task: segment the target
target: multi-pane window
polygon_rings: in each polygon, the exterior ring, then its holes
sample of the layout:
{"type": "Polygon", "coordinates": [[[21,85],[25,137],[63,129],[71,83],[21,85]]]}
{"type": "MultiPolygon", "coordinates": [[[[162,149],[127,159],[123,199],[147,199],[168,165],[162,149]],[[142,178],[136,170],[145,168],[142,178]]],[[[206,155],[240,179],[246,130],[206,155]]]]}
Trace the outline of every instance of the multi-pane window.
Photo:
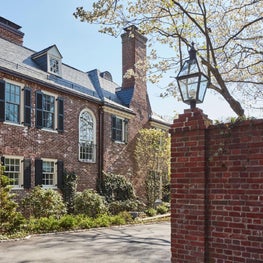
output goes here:
{"type": "Polygon", "coordinates": [[[42,185],[45,186],[54,186],[55,184],[56,177],[55,174],[55,162],[53,161],[47,161],[43,160],[42,167],[42,185]]]}
{"type": "Polygon", "coordinates": [[[22,124],[26,126],[31,126],[31,89],[28,87],[23,87],[19,85],[12,82],[8,82],[0,79],[0,121],[4,122],[5,121],[9,123],[22,124]]]}
{"type": "Polygon", "coordinates": [[[119,142],[125,142],[126,144],[128,137],[128,120],[126,119],[120,118],[114,115],[112,117],[112,140],[119,142]]]}
{"type": "Polygon", "coordinates": [[[42,104],[43,110],[43,127],[46,128],[50,129],[54,129],[54,124],[55,106],[55,98],[56,97],[44,94],[43,95],[43,100],[42,104]]]}
{"type": "Polygon", "coordinates": [[[45,158],[43,159],[35,159],[35,185],[40,185],[46,188],[61,188],[63,183],[64,166],[62,160],[51,159],[47,159],[45,158]]]}
{"type": "Polygon", "coordinates": [[[49,64],[50,67],[49,68],[51,73],[59,74],[59,60],[53,57],[50,57],[49,64]]]}
{"type": "Polygon", "coordinates": [[[20,86],[15,85],[10,83],[6,83],[5,90],[5,120],[8,121],[16,123],[20,123],[20,96],[21,98],[20,90],[20,86]]]}
{"type": "Polygon", "coordinates": [[[4,158],[5,175],[8,176],[9,179],[11,179],[10,184],[12,187],[16,188],[21,187],[22,181],[22,176],[21,163],[21,159],[17,158],[4,158]]]}
{"type": "Polygon", "coordinates": [[[79,119],[79,160],[83,161],[87,161],[91,162],[95,161],[95,145],[94,141],[95,131],[95,126],[94,119],[92,115],[89,111],[86,110],[81,112],[79,119]]]}
{"type": "Polygon", "coordinates": [[[56,130],[60,132],[64,131],[64,100],[51,94],[45,93],[41,91],[37,91],[36,94],[36,127],[39,128],[45,128],[51,130],[56,130]]]}

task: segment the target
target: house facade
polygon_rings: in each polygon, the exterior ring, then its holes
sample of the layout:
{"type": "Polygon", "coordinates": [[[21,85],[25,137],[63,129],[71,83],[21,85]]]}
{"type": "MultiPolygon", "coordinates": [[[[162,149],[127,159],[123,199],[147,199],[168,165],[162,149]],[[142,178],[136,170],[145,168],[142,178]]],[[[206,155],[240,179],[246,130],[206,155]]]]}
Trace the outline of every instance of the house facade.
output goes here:
{"type": "Polygon", "coordinates": [[[135,63],[146,58],[146,38],[138,32],[137,28],[133,26],[126,28],[122,36],[122,70],[123,74],[129,69],[133,69],[136,77],[128,79],[124,78],[121,86],[114,82],[111,75],[108,71],[102,72],[96,69],[86,72],[81,71],[63,63],[63,58],[57,46],[53,45],[39,51],[34,51],[23,46],[23,33],[20,26],[0,16],[0,150],[1,162],[5,167],[5,173],[13,180],[12,185],[13,189],[22,192],[37,185],[48,188],[60,188],[63,182],[63,175],[65,170],[76,173],[78,190],[81,191],[87,188],[99,189],[103,179],[103,171],[126,175],[134,184],[136,189],[140,192],[140,183],[136,177],[137,171],[133,152],[138,131],[143,128],[155,128],[168,129],[170,124],[153,114],[147,92],[147,87],[145,78],[146,72],[135,69],[135,63]]]}

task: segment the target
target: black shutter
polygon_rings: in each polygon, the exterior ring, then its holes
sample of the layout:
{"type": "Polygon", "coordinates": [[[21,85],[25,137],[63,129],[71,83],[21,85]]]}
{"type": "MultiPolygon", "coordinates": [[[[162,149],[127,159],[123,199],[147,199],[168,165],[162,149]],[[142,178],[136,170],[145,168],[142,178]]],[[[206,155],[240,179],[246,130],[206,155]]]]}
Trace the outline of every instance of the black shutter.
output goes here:
{"type": "Polygon", "coordinates": [[[36,91],[36,127],[38,128],[42,128],[43,126],[43,93],[40,91],[36,91]]]}
{"type": "Polygon", "coordinates": [[[25,189],[27,189],[31,188],[31,159],[24,159],[24,173],[23,184],[25,189]]]}
{"type": "Polygon", "coordinates": [[[57,120],[58,126],[57,124],[57,129],[59,132],[63,132],[64,130],[64,100],[62,98],[58,97],[57,99],[58,111],[57,120]]]}
{"type": "Polygon", "coordinates": [[[57,187],[61,189],[63,185],[64,181],[64,164],[62,160],[58,160],[57,163],[57,187]]]}
{"type": "Polygon", "coordinates": [[[24,125],[30,127],[31,125],[31,89],[27,87],[25,87],[24,90],[24,125]]]}
{"type": "Polygon", "coordinates": [[[124,142],[127,143],[128,143],[128,119],[125,119],[124,122],[124,142]]]}
{"type": "Polygon", "coordinates": [[[5,157],[3,156],[1,156],[1,165],[4,166],[5,164],[5,157]]]}
{"type": "Polygon", "coordinates": [[[1,80],[0,81],[0,120],[1,122],[5,121],[5,81],[1,80]]]}
{"type": "Polygon", "coordinates": [[[35,183],[36,187],[38,185],[42,185],[43,183],[42,167],[42,165],[43,161],[40,159],[35,159],[35,183]]]}
{"type": "Polygon", "coordinates": [[[112,140],[116,140],[116,116],[112,115],[112,140]]]}

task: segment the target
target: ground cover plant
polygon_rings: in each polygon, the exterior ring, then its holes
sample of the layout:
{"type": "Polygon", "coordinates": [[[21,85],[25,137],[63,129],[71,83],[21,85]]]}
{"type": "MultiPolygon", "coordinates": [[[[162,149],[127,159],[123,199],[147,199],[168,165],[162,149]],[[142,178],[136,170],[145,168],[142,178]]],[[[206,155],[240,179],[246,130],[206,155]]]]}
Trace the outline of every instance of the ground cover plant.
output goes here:
{"type": "MultiPolygon", "coordinates": [[[[12,193],[9,179],[3,173],[3,167],[0,176],[0,240],[12,238],[19,238],[34,234],[63,231],[96,228],[97,227],[106,227],[116,225],[131,224],[138,221],[134,220],[133,211],[145,211],[145,207],[136,199],[132,185],[121,176],[109,175],[107,180],[109,189],[107,193],[110,193],[111,199],[107,202],[107,196],[100,195],[95,190],[87,189],[82,192],[72,193],[75,186],[71,189],[70,198],[65,200],[65,196],[58,191],[51,189],[45,189],[38,186],[29,191],[20,202],[15,202],[15,194],[12,193]],[[116,194],[112,194],[115,190],[116,194]]],[[[158,208],[154,211],[147,213],[149,217],[161,212],[158,208]]]]}

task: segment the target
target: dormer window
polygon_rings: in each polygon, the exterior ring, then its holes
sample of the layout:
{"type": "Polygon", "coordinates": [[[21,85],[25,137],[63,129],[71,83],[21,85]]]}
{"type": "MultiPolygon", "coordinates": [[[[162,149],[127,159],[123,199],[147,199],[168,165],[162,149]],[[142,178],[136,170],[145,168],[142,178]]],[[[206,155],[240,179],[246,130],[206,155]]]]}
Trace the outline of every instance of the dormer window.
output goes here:
{"type": "Polygon", "coordinates": [[[61,73],[60,70],[61,66],[61,62],[60,59],[57,58],[53,56],[49,56],[49,72],[53,74],[59,75],[60,77],[61,73]]]}
{"type": "Polygon", "coordinates": [[[53,57],[51,57],[50,60],[50,72],[55,74],[59,74],[59,63],[58,59],[57,59],[53,57]]]}
{"type": "Polygon", "coordinates": [[[57,45],[54,45],[32,55],[32,59],[38,64],[41,69],[47,72],[61,77],[62,75],[62,57],[59,51],[56,46],[57,45]]]}

